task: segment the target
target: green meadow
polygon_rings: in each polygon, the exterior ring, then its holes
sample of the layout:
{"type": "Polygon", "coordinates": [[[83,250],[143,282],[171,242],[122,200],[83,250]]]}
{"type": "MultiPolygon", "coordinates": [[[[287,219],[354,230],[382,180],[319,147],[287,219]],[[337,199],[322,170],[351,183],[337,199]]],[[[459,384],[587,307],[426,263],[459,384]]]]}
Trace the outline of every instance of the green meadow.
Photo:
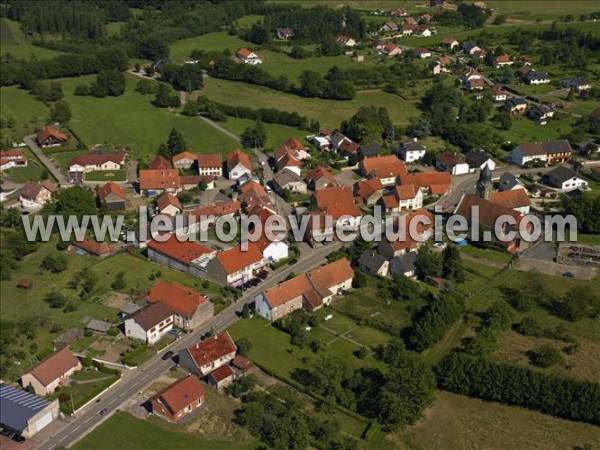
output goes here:
{"type": "Polygon", "coordinates": [[[61,54],[61,52],[56,51],[32,45],[26,38],[19,26],[18,22],[13,21],[3,18],[0,21],[0,34],[1,38],[0,51],[3,56],[8,53],[17,58],[29,59],[33,55],[39,59],[47,59],[61,54]]]}

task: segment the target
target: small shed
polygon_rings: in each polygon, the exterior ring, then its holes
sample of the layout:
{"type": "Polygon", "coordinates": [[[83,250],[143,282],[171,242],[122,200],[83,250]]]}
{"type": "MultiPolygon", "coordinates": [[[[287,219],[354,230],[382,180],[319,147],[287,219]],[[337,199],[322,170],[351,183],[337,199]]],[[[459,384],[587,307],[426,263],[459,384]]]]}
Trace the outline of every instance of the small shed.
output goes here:
{"type": "Polygon", "coordinates": [[[238,355],[232,360],[231,365],[243,373],[245,373],[250,369],[254,366],[253,365],[252,362],[248,360],[248,359],[242,356],[238,355]]]}
{"type": "Polygon", "coordinates": [[[33,286],[33,282],[31,279],[23,278],[19,280],[17,284],[17,288],[28,290],[32,288],[33,286]]]}
{"type": "Polygon", "coordinates": [[[111,323],[95,319],[93,319],[88,322],[86,329],[98,334],[107,334],[109,330],[111,327],[111,323]]]}

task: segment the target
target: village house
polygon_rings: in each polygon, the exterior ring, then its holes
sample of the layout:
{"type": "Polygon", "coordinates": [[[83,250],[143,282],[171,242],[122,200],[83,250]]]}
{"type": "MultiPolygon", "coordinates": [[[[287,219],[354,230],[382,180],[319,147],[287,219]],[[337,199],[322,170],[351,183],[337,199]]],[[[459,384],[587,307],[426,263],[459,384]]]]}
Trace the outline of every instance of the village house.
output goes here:
{"type": "Polygon", "coordinates": [[[395,184],[400,176],[408,174],[405,164],[393,155],[389,155],[363,159],[359,164],[359,170],[362,175],[369,178],[379,178],[384,186],[390,186],[395,184]]]}
{"type": "Polygon", "coordinates": [[[56,192],[57,188],[54,184],[47,180],[40,182],[26,182],[20,190],[19,193],[19,201],[22,209],[26,211],[34,211],[44,206],[47,202],[51,200],[53,192],[56,192]]]}
{"type": "Polygon", "coordinates": [[[576,92],[580,93],[581,92],[590,90],[592,87],[591,83],[589,83],[585,76],[577,76],[577,77],[561,80],[560,85],[565,88],[573,88],[576,92]]]}
{"type": "Polygon", "coordinates": [[[241,244],[237,246],[219,253],[208,263],[208,277],[214,281],[225,286],[238,287],[249,281],[255,277],[255,273],[264,267],[267,263],[261,251],[255,243],[248,243],[248,251],[241,251],[241,244]]]}
{"type": "Polygon", "coordinates": [[[378,30],[382,33],[394,32],[398,30],[398,24],[395,23],[397,22],[392,21],[388,21],[378,30]]]}
{"type": "Polygon", "coordinates": [[[331,242],[335,239],[334,230],[334,222],[332,218],[327,216],[325,211],[319,210],[317,211],[312,211],[307,214],[308,217],[306,231],[305,229],[304,239],[311,247],[315,247],[326,242],[331,242]]]}
{"type": "Polygon", "coordinates": [[[465,161],[463,156],[449,151],[445,151],[436,155],[436,168],[439,170],[451,173],[453,175],[460,175],[465,174],[469,172],[469,165],[465,161]]]}
{"type": "Polygon", "coordinates": [[[7,169],[25,167],[29,164],[27,158],[22,150],[14,149],[15,150],[0,151],[0,171],[9,170],[7,169]]]}
{"type": "Polygon", "coordinates": [[[360,160],[368,158],[378,157],[381,153],[381,147],[376,143],[372,143],[370,144],[360,144],[358,148],[358,155],[360,160]]]}
{"type": "Polygon", "coordinates": [[[412,163],[417,161],[424,157],[426,153],[426,148],[423,144],[418,143],[416,137],[415,139],[401,144],[398,149],[397,152],[401,159],[408,163],[412,163]]]}
{"type": "Polygon", "coordinates": [[[216,255],[216,251],[206,246],[191,240],[179,240],[177,234],[171,234],[167,239],[163,241],[164,235],[160,240],[152,239],[147,242],[147,254],[149,260],[174,270],[186,273],[196,277],[201,277],[205,275],[209,263],[216,255]]]}
{"type": "Polygon", "coordinates": [[[231,180],[236,180],[245,175],[250,175],[252,170],[252,165],[249,156],[245,153],[238,149],[237,149],[227,155],[226,162],[228,177],[231,180]]]}
{"type": "Polygon", "coordinates": [[[157,342],[173,328],[174,318],[173,312],[168,306],[161,302],[156,302],[147,305],[136,312],[124,321],[125,335],[130,338],[139,340],[150,345],[157,342]]]}
{"type": "Polygon", "coordinates": [[[508,98],[504,103],[502,107],[505,111],[509,112],[511,115],[524,113],[528,107],[528,101],[524,98],[508,98]]]}
{"type": "Polygon", "coordinates": [[[82,370],[82,365],[78,358],[66,347],[47,357],[33,367],[21,377],[21,385],[26,388],[31,385],[35,393],[40,396],[45,396],[53,393],[57,387],[77,371],[82,370]]]}
{"type": "Polygon", "coordinates": [[[146,193],[151,196],[165,192],[173,194],[176,194],[182,191],[182,184],[178,169],[143,169],[139,171],[139,189],[141,194],[146,193]]]}
{"type": "Polygon", "coordinates": [[[364,180],[357,181],[354,185],[354,195],[359,198],[362,203],[368,206],[376,204],[382,196],[384,188],[380,180],[376,178],[372,179],[364,180]]]}
{"type": "Polygon", "coordinates": [[[496,164],[491,157],[485,150],[481,149],[473,149],[465,154],[465,161],[469,166],[471,172],[478,170],[483,170],[486,166],[492,171],[496,169],[496,164]]]}
{"type": "Polygon", "coordinates": [[[240,48],[236,53],[236,55],[242,63],[253,65],[262,64],[262,61],[257,54],[245,48],[240,48]]]}
{"type": "Polygon", "coordinates": [[[95,257],[99,259],[103,259],[111,255],[114,251],[114,247],[108,243],[96,241],[97,240],[85,237],[82,241],[75,240],[72,242],[71,247],[77,254],[82,255],[87,255],[95,257]]]}
{"type": "Polygon", "coordinates": [[[545,174],[543,178],[545,183],[564,192],[568,192],[577,189],[587,189],[588,185],[588,181],[569,168],[561,166],[558,166],[545,174]]]}
{"type": "Polygon", "coordinates": [[[291,193],[306,194],[307,190],[307,185],[299,175],[293,171],[287,168],[286,168],[276,173],[273,178],[273,184],[274,188],[279,194],[283,193],[285,189],[291,193]]]}
{"type": "Polygon", "coordinates": [[[462,48],[465,54],[474,55],[480,53],[482,50],[482,48],[478,46],[476,42],[472,41],[466,41],[462,44],[462,48]]]}
{"type": "Polygon", "coordinates": [[[196,163],[199,175],[204,176],[222,177],[222,160],[220,154],[199,154],[197,156],[196,163]]]}
{"type": "Polygon", "coordinates": [[[173,169],[173,166],[171,162],[167,160],[164,156],[160,155],[156,155],[148,165],[148,169],[153,170],[160,170],[173,169]]]}
{"type": "Polygon", "coordinates": [[[341,144],[346,141],[348,142],[352,142],[352,140],[340,132],[336,132],[329,136],[329,141],[331,145],[331,149],[335,151],[338,151],[341,144]]]}
{"type": "Polygon", "coordinates": [[[227,331],[224,331],[206,339],[197,342],[180,351],[179,356],[179,365],[191,373],[201,378],[206,376],[215,370],[230,363],[236,357],[237,348],[233,340],[227,331]]]}
{"type": "Polygon", "coordinates": [[[324,209],[331,205],[338,204],[354,204],[354,198],[351,186],[341,186],[339,187],[329,187],[317,190],[313,194],[311,201],[318,209],[324,209]]]}
{"type": "Polygon", "coordinates": [[[232,200],[227,196],[228,201],[223,201],[195,209],[188,212],[188,215],[193,216],[200,222],[199,226],[206,229],[215,223],[218,218],[223,217],[232,217],[240,213],[241,209],[241,202],[232,200]]]}
{"type": "Polygon", "coordinates": [[[391,9],[390,14],[392,16],[405,17],[409,15],[408,11],[404,8],[396,8],[392,10],[391,9]]]}
{"type": "Polygon", "coordinates": [[[243,208],[246,212],[255,208],[266,208],[275,212],[276,209],[271,199],[264,186],[257,182],[252,180],[244,184],[240,187],[240,194],[238,199],[241,203],[243,208]]]}
{"type": "Polygon", "coordinates": [[[515,189],[513,190],[509,190],[493,192],[490,197],[490,201],[512,209],[522,214],[526,214],[530,213],[531,201],[525,189],[515,189]]]}
{"type": "Polygon", "coordinates": [[[463,73],[460,80],[466,85],[469,81],[477,79],[482,79],[482,76],[480,72],[475,68],[469,68],[468,70],[463,73]]]}
{"type": "Polygon", "coordinates": [[[326,206],[325,210],[326,214],[332,218],[336,227],[342,230],[357,230],[359,227],[362,215],[358,207],[352,203],[337,203],[326,206]]]}
{"type": "Polygon", "coordinates": [[[61,132],[50,126],[46,126],[36,134],[36,140],[37,144],[41,147],[46,147],[57,146],[62,144],[68,142],[69,139],[67,135],[61,132]]]}
{"type": "Polygon", "coordinates": [[[393,195],[395,196],[398,206],[396,211],[392,211],[399,213],[408,210],[420,209],[423,205],[423,194],[420,188],[413,184],[406,184],[404,185],[399,185],[394,187],[393,195]]]}
{"type": "Polygon", "coordinates": [[[431,29],[427,26],[423,25],[416,25],[412,35],[415,35],[419,37],[429,37],[433,35],[433,33],[431,29]]]}
{"type": "Polygon", "coordinates": [[[157,281],[152,287],[147,296],[147,300],[150,304],[158,302],[164,303],[173,313],[174,325],[186,330],[191,330],[211,319],[214,315],[214,306],[205,296],[192,289],[176,283],[172,284],[161,281],[157,281]]]}
{"type": "Polygon", "coordinates": [[[354,275],[350,262],[343,258],[334,262],[306,272],[260,293],[255,299],[256,311],[259,316],[273,322],[298,309],[305,308],[309,310],[316,310],[331,303],[333,297],[351,288],[354,275]]]}
{"type": "Polygon", "coordinates": [[[415,28],[416,28],[414,24],[404,23],[400,25],[399,30],[401,35],[404,36],[411,36],[414,32],[415,28]]]}
{"type": "Polygon", "coordinates": [[[389,275],[392,277],[398,275],[402,275],[412,279],[416,274],[416,263],[418,256],[417,252],[409,252],[393,258],[389,262],[389,275]]]}
{"type": "Polygon", "coordinates": [[[419,47],[415,49],[414,52],[417,58],[423,59],[431,57],[432,55],[431,51],[427,49],[422,47],[419,47]]]}
{"type": "Polygon", "coordinates": [[[526,191],[525,187],[523,185],[516,176],[509,172],[504,172],[500,178],[498,186],[498,191],[507,191],[517,189],[522,189],[526,191]]]}
{"type": "Polygon", "coordinates": [[[450,189],[452,180],[449,172],[431,172],[417,173],[401,175],[399,180],[401,185],[414,185],[429,195],[438,196],[445,195],[448,191],[450,189]]]}
{"type": "Polygon", "coordinates": [[[540,104],[535,104],[529,113],[529,117],[540,125],[546,125],[549,120],[555,115],[556,109],[550,105],[540,104]]]}
{"type": "Polygon", "coordinates": [[[479,78],[475,78],[469,80],[465,83],[466,87],[469,91],[482,90],[485,88],[485,83],[483,79],[479,78]]]}
{"type": "Polygon", "coordinates": [[[551,80],[546,72],[541,72],[533,70],[530,70],[527,74],[525,78],[526,83],[530,85],[548,84],[551,80]]]}
{"type": "Polygon", "coordinates": [[[187,151],[184,151],[173,156],[172,159],[173,167],[179,169],[191,169],[195,163],[197,159],[198,155],[187,151]]]}
{"type": "Polygon", "coordinates": [[[113,182],[109,182],[101,187],[97,188],[96,195],[100,205],[105,205],[109,211],[125,210],[125,205],[126,195],[124,189],[118,184],[113,182]]]}
{"type": "Polygon", "coordinates": [[[563,140],[548,141],[540,143],[526,144],[520,144],[512,151],[511,158],[516,165],[523,166],[530,162],[538,160],[547,164],[552,164],[565,162],[569,162],[572,157],[572,149],[569,142],[563,139],[563,140]]]}
{"type": "Polygon", "coordinates": [[[153,414],[157,415],[166,419],[171,422],[176,423],[180,421],[198,409],[205,405],[205,390],[198,378],[192,375],[187,376],[178,380],[152,396],[150,400],[153,414]]]}
{"type": "Polygon", "coordinates": [[[375,276],[380,276],[384,277],[388,275],[389,265],[389,261],[384,257],[378,253],[373,250],[366,250],[360,257],[357,262],[358,269],[367,274],[375,276]]]}
{"type": "Polygon", "coordinates": [[[502,102],[506,101],[508,97],[508,93],[505,91],[497,87],[493,87],[490,91],[489,93],[492,98],[494,102],[502,102]]]}
{"type": "Polygon", "coordinates": [[[207,376],[206,380],[209,385],[220,391],[232,384],[235,378],[235,374],[232,369],[229,365],[224,365],[213,371],[207,376]]]}
{"type": "Polygon", "coordinates": [[[510,66],[514,64],[514,62],[508,54],[503,54],[495,57],[493,61],[493,66],[494,68],[498,68],[508,66],[510,66]]]}
{"type": "Polygon", "coordinates": [[[112,153],[105,153],[94,151],[93,152],[75,157],[69,162],[68,169],[68,178],[71,183],[84,181],[84,174],[90,172],[100,170],[119,170],[124,166],[127,155],[124,151],[119,151],[112,153]]]}
{"type": "Polygon", "coordinates": [[[458,41],[454,38],[452,37],[448,37],[444,39],[443,39],[441,43],[441,46],[448,49],[452,51],[460,45],[458,41]]]}
{"type": "Polygon", "coordinates": [[[305,179],[310,189],[315,190],[323,189],[329,187],[334,187],[338,184],[331,170],[325,166],[319,165],[305,175],[305,179]]]}
{"type": "Polygon", "coordinates": [[[400,55],[402,52],[401,48],[396,45],[392,43],[387,43],[381,50],[381,54],[385,56],[392,57],[400,55]]]}
{"type": "Polygon", "coordinates": [[[430,238],[434,221],[432,215],[426,210],[422,208],[413,211],[403,216],[395,218],[394,230],[397,234],[390,239],[387,236],[378,243],[378,252],[385,257],[390,260],[411,251],[415,251],[430,238]],[[410,233],[411,228],[414,229],[415,236],[410,233]]]}
{"type": "Polygon", "coordinates": [[[291,28],[277,28],[275,33],[278,40],[287,40],[292,37],[294,36],[294,30],[291,28]]]}
{"type": "MultiPolygon", "coordinates": [[[[252,211],[252,215],[256,216],[261,223],[262,227],[262,231],[258,238],[254,243],[262,253],[263,257],[268,263],[275,262],[288,258],[289,254],[289,245],[279,236],[283,234],[284,240],[287,234],[274,228],[280,226],[285,228],[285,219],[281,216],[265,208],[256,211],[252,211]]],[[[254,234],[254,226],[249,226],[249,231],[254,234]]]]}
{"type": "Polygon", "coordinates": [[[170,193],[164,193],[157,197],[156,200],[157,210],[158,214],[173,216],[179,214],[184,210],[178,198],[170,193]]]}
{"type": "Polygon", "coordinates": [[[357,45],[356,41],[350,37],[346,35],[340,35],[336,36],[335,41],[339,44],[346,47],[353,47],[357,45]]]}

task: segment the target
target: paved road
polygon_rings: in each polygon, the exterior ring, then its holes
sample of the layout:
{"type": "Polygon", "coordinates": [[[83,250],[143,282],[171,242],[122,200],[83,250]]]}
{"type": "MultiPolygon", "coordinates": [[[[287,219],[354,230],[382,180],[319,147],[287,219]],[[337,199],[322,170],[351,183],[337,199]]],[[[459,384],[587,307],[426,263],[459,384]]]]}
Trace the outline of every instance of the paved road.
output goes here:
{"type": "MultiPolygon", "coordinates": [[[[162,352],[138,368],[124,374],[123,379],[105,394],[101,396],[101,400],[97,403],[93,403],[78,413],[76,417],[65,420],[65,426],[47,439],[39,444],[37,448],[50,450],[56,447],[68,447],[83,437],[124,405],[138,393],[173,366],[173,360],[163,361],[161,357],[162,352]],[[100,416],[100,411],[106,408],[107,412],[104,416],[100,416]]],[[[238,313],[242,310],[243,304],[252,302],[256,295],[265,289],[271,287],[284,280],[290,272],[302,273],[325,261],[327,255],[341,246],[340,242],[335,242],[328,245],[303,253],[299,260],[295,265],[284,268],[280,271],[271,275],[265,282],[257,287],[247,290],[239,300],[225,309],[192,334],[186,335],[172,345],[169,349],[175,353],[197,341],[201,335],[212,329],[216,332],[223,330],[238,320],[238,313]]]]}
{"type": "Polygon", "coordinates": [[[61,186],[65,186],[69,184],[66,178],[60,170],[54,164],[43,152],[42,150],[37,144],[35,140],[35,135],[29,135],[24,137],[24,141],[28,146],[31,150],[38,158],[46,168],[58,182],[61,186]]]}

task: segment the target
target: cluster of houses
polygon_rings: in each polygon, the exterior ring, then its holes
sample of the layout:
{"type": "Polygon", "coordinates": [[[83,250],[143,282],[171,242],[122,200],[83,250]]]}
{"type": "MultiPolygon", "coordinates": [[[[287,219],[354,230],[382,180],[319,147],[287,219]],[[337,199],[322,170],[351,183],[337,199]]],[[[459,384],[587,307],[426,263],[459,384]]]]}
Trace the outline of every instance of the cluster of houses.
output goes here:
{"type": "Polygon", "coordinates": [[[9,170],[7,169],[16,168],[27,167],[28,163],[28,159],[23,151],[18,149],[12,149],[14,150],[0,151],[0,171],[9,170]]]}
{"type": "Polygon", "coordinates": [[[379,34],[383,35],[387,35],[391,37],[401,37],[412,36],[427,37],[437,34],[435,28],[430,25],[432,18],[430,14],[426,13],[415,17],[411,17],[407,15],[392,15],[403,19],[399,20],[391,19],[383,25],[379,30],[379,34]]]}

